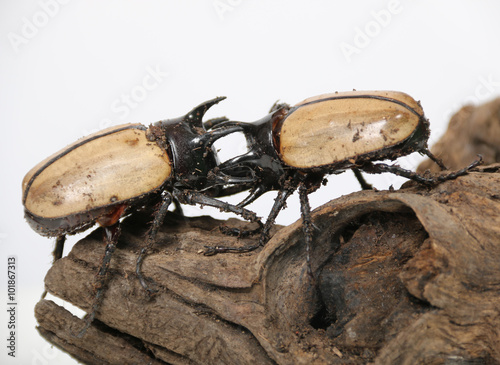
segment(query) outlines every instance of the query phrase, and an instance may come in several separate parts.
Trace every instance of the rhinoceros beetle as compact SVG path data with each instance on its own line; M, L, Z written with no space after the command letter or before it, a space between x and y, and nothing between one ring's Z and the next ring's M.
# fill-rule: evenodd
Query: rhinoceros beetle
M370 188L361 176L360 171L373 174L388 172L413 180L421 184L434 184L459 177L481 163L481 157L463 169L442 175L429 177L392 165L375 162L383 160L392 160L416 152L426 155L445 170L445 165L428 150L427 143L430 134L428 121L425 117L420 103L405 93L390 91L354 91L325 94L307 99L291 107L286 104L276 104L268 115L253 123L226 121L211 125L212 130L239 126L243 128L249 149L246 153L228 160L213 169L211 175L213 184L229 184L237 178L244 180L252 179L254 182L249 194L238 206L245 207L267 191L278 190L277 197L257 243L249 246L237 247L216 246L207 248L206 255L229 252L239 253L252 251L265 244L269 238L269 230L287 199L295 190L299 191L304 234L306 243L308 272L312 276L309 254L313 232L308 195L320 187L328 174L339 174L349 169L354 171L363 188Z
M154 243L158 229L162 223L171 203L198 204L216 207L225 211L238 214L250 221L262 224L253 212L221 201L215 197L230 195L248 188L253 181L243 178L229 179L230 187L207 185L207 176L219 163L213 143L222 137L243 129L239 126L222 126L207 132L202 121L204 115L209 108L225 98L219 97L200 104L182 117L160 121L147 127L141 124L128 124L116 126L94 133L66 147L41 162L27 173L22 184L25 218L35 231L44 236L57 237L54 252L54 262L61 257L66 235L81 232L97 223L104 228L105 252L96 280L96 291L91 311L86 320L86 326L78 336L83 335L93 320L101 300L106 273L120 233L120 219L145 205L160 201L146 239L146 243L137 260L136 273L143 287L149 290L140 270L144 256ZM222 117L218 122L226 120Z

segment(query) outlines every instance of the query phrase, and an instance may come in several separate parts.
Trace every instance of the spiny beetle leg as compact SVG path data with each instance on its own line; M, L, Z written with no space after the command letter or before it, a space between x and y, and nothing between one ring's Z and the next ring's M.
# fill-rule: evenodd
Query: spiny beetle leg
M472 162L471 164L466 167L456 171L449 173L445 175L439 176L437 178L440 182L443 181L455 179L460 176L466 175L470 170L482 164L483 160L482 155L478 155L478 159Z
M260 219L255 213L242 207L233 205L205 195L201 193L189 190L184 190L174 189L174 195L181 203L195 205L197 204L215 207L227 212L231 212L239 215L248 221L258 223L259 227L255 230L261 231L264 226ZM218 253L217 249L214 251L211 247L207 247L208 250L203 254L208 255L212 255ZM252 250L258 247L258 246L252 249Z
M255 250L261 246L260 244L253 244L255 245L251 245L239 247L219 246L205 246L206 250L202 253L206 256L211 256L215 255L219 253L243 253L250 252Z
M221 232L222 233L226 235L236 237L240 237L240 238L252 236L261 232L263 228L263 226L259 226L258 228L251 230L242 230L238 228L230 227L222 225L219 228Z
M144 259L147 253L153 246L156 241L156 239L159 228L162 224L168 211L168 209L172 201L176 201L169 192L165 191L162 197L162 201L160 206L155 212L153 221L149 230L147 234L146 245L141 250L136 262L136 274L143 288L147 290L151 294L156 291L150 288L149 288L141 272L141 267ZM181 204L178 201L177 204Z
M382 172L387 172L410 179L415 181L421 184L432 185L437 181L431 177L425 177L419 174L409 170L404 169L399 166L395 165L389 165L381 163L376 164L368 163L363 166L362 170L368 173L375 174L384 173Z
M310 278L314 281L314 277L311 265L311 261L310 256L312 241L313 227L311 219L310 204L309 204L307 188L302 182L299 186L299 195L301 206L301 213L303 224L303 230L305 239L306 247L306 258L307 272Z
M220 229L222 233L229 236L246 237L254 235L262 232L263 226L259 226L259 227L253 230L241 230L237 228L232 228L225 226L221 226ZM259 185L257 188L252 189L251 194L236 206L243 207L250 203L262 194L262 190Z
M290 195L294 192L295 188L285 189L279 191L274 203L271 211L266 221L266 223L260 237L259 245L264 246L270 238L269 236L269 232L274 223L279 213L286 205L286 201Z
M409 170L404 169L396 165L389 165L381 163L375 164L368 164L363 166L363 171L370 173L376 173L389 172L394 174L400 176L410 179L422 184L427 185L431 185L446 181L455 179L458 177L465 175L473 168L481 164L482 162L482 156L478 154L478 159L473 162L468 166L464 168L447 174L436 176L427 177L414 172Z
M175 207L174 212L175 213L181 216L184 216L184 213L181 205L178 201L174 199L173 202Z
M104 227L104 232L106 244L105 253L102 260L100 269L96 275L96 279L94 288L95 294L91 310L85 318L85 326L77 335L78 339L82 337L90 326L94 319L96 312L98 309L102 300L107 273L112 255L115 250L120 233L119 222L109 227Z
M57 236L54 249L52 253L53 257L53 264L61 258L63 253L64 245L64 244L66 240L66 235L59 235L61 236ZM44 290L41 296L41 300L45 298L48 290Z
M294 189L289 189L285 190L280 190L276 198L272 209L264 227L262 228L261 235L257 244L238 247L220 246L205 246L206 250L203 255L211 256L220 253L242 253L249 252L253 251L262 246L266 244L269 239L269 232L278 214L284 206L288 197L293 193Z
M54 263L62 257L64 246L66 239L66 235L61 235L56 238L56 240L55 247L53 253L53 263Z
M257 223L262 227L263 225L261 221L254 212L250 211L250 210L215 199L198 192L190 190L184 190L174 189L174 195L181 203L193 205L197 205L197 204L209 206L217 208L225 212L231 212L239 215L246 220Z
M427 156L438 165L441 169L442 171L447 170L447 168L444 164L441 159L437 158L434 154L432 154L428 148L426 148L421 151L421 152Z
M358 168L353 168L352 170L356 178L360 184L361 188L364 190L372 190L373 188L373 186L367 182L361 172Z

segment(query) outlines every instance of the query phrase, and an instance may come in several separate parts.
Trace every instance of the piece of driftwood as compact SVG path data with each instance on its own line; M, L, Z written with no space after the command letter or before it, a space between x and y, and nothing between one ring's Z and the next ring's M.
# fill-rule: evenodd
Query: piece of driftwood
M437 143L431 148L431 152L442 159L447 167L453 170L461 168L481 154L485 165L492 164L496 162L500 162L500 98L496 98L489 102L479 106L467 105L460 109L451 119L447 131ZM426 160L419 167L417 171L423 172L427 170L434 172L439 172L439 167L430 160Z
M412 183L398 191L361 191L334 200L315 210L312 216L316 229L311 256L315 282L307 274L301 221L278 230L265 247L252 253L204 256L200 253L205 245L245 245L255 238L239 239L222 235L218 228L221 222L209 217L185 218L170 213L160 232L158 243L143 263L143 273L157 294L151 296L141 287L135 274L135 264L150 215L137 215L125 220L118 248L112 259L106 293L95 321L82 339L75 336L85 323L49 300L40 300L35 309L40 334L53 343L87 364L377 364L500 364L500 163L475 169L468 175L427 189ZM99 228L75 245L69 255L55 263L46 276L45 283L49 292L88 311L92 302L94 277L104 252L102 232ZM223 223L229 226L249 227L247 223L232 219Z

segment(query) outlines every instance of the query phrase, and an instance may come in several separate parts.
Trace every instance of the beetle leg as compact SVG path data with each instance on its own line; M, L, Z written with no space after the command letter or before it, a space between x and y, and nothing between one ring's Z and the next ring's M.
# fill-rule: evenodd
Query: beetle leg
M181 216L184 216L183 210L181 205L175 198L173 201L175 208L173 212Z
M367 182L363 176L358 168L352 168L352 170L356 178L360 184L362 189L365 190L372 190L373 188L373 186Z
M429 177L425 177L419 174L409 170L404 169L399 166L395 165L389 165L381 163L374 164L368 163L363 166L362 170L368 173L375 174L384 173L382 172L387 172L413 180L421 184L425 184L430 185L435 183L437 181L433 178Z
M216 167L216 168L211 171L206 179L209 181L208 186L227 185L235 185L240 186L244 184L250 185L256 182L257 178L253 170L249 167L243 166L239 166L240 170L244 169L250 173L245 176L236 176L228 175ZM237 192L242 192L241 186Z
M221 226L220 228L221 232L227 235L231 236L246 237L262 232L262 226L254 230L249 230L243 231L237 228L230 228L226 226ZM259 197L265 192L269 190L265 186L260 185L255 188L251 190L250 194L241 202L236 205L239 207L243 207L249 204Z
M175 201L172 196L169 192L165 191L162 197L163 200L160 206L157 210L154 215L154 219L148 232L145 247L142 248L136 262L136 274L141 284L148 292L153 293L155 290L150 289L147 284L141 272L141 268L143 260L147 253L152 247L154 245L159 228L161 226L168 211L168 209L173 199L175 203ZM179 203L178 199L176 203Z
M362 167L363 171L370 173L375 173L389 172L394 174L400 176L410 179L422 184L431 185L446 181L455 179L460 176L466 175L471 169L481 164L482 162L482 156L478 154L479 158L474 161L468 166L462 169L446 174L437 176L427 177L414 172L409 170L404 169L396 165L389 165L381 163L375 164L368 163Z
M66 235L59 235L61 236L57 236L54 249L52 253L53 257L53 264L61 258L63 253L64 245L66 239ZM41 296L41 299L44 299L47 293L47 290L44 290Z
M66 236L65 235L61 235L56 238L56 240L55 247L53 253L53 263L54 263L62 257L64 245L66 238Z
M255 232L263 231L265 227L261 221L254 212L239 206L236 206L205 195L195 191L174 189L174 194L176 198L183 203L193 205L197 204L210 206L221 209L222 211L236 213L248 221L258 223L259 227L252 231L248 231L238 232L243 235L248 234L252 234ZM227 252L232 251L233 248L222 246L214 246L216 247L204 246L208 249L203 253L206 255L213 255L222 252ZM257 245L249 250L250 251L260 246ZM249 252L244 250L242 252Z
M260 185L255 188L251 190L250 194L241 202L237 205L242 207L247 205L253 202L254 201L264 193L270 190L264 185Z
M195 191L189 190L180 190L176 188L174 190L174 195L181 203L193 205L199 204L202 205L210 206L221 209L223 211L227 212L231 212L239 215L250 222L254 222L259 224L259 230L262 229L263 225L261 221L254 212L247 209L224 202L214 198L209 197L201 193Z
M308 192L306 187L302 182L299 186L299 195L301 206L301 213L303 224L303 230L305 239L306 247L306 258L307 272L310 278L314 279L311 263L310 254L312 242L313 226L311 219L310 206L308 198Z
M91 310L85 318L85 327L78 333L77 338L82 338L86 331L90 326L100 305L104 291L106 276L112 255L115 250L119 235L120 235L120 228L119 221L111 226L104 227L105 240L107 242L104 255L102 260L100 269L96 275L96 279L94 288L95 294Z
M447 168L444 164L441 159L437 158L434 154L432 154L428 148L426 148L421 151L421 152L427 156L438 165L441 169L442 170L447 170Z
M208 256L210 255L214 255L218 253L241 253L250 252L255 250L260 247L265 245L269 239L269 232L277 216L281 210L285 205L287 198L293 193L294 189L287 189L285 190L281 190L279 191L272 209L268 218L262 230L261 235L257 244L245 246L238 247L220 246L205 246L207 250L203 253Z

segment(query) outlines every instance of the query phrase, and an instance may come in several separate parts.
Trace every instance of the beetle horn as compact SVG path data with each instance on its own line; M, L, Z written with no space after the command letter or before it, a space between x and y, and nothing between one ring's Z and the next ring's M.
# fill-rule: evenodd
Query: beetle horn
M209 108L223 100L227 97L219 97L212 99L205 102L192 109L188 114L183 118L190 123L192 127L197 128L203 128L203 124L202 120L205 114Z

